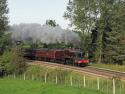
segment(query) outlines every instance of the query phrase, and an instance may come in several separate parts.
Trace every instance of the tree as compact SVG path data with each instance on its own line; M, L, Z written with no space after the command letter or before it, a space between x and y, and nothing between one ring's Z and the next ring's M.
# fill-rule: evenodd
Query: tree
M124 28L125 24L124 22L125 20L125 9L124 11L125 5L125 1L121 0L123 1L119 0L119 2L115 3L113 14L113 15L110 19L110 28L113 30L107 34L110 36L107 38L108 42L105 48L104 49L103 55L104 57L104 62L108 63L123 64L123 62L125 59L125 50L124 52L125 46L125 31L124 33L125 27ZM108 55L108 59L107 57Z
M20 46L19 45L12 48L10 49L12 50L6 51L4 53L0 58L0 70L6 72L4 73L12 74L13 73L18 74L22 74L26 69L26 63L24 57L23 59L23 54Z
M27 65L25 59L23 57L23 53L21 45L17 45L11 49L12 56L9 63L7 64L9 65L7 69L7 71L13 73L17 74L21 74L25 72Z
M67 5L67 10L64 14L64 16L67 20L68 18L71 23L71 26L74 27L75 30L79 32L79 34L81 45L80 45L82 50L87 53L93 49L97 47L93 47L91 46L95 46L97 38L96 38L97 36L94 37L93 34L95 32L91 32L96 28L97 28L96 23L97 23L99 18L100 12L99 8L100 4L99 0L69 0L68 7ZM95 43L93 43L93 40L95 40ZM94 51L96 51L95 49Z
M98 7L99 5L97 1L97 0L72 0L73 1L69 0L68 7L67 5L67 10L64 14L64 16L67 20L68 18L71 23L71 26L73 26L75 30L76 28L77 32L78 30L80 34L79 33L81 41L81 46L84 51L87 51L90 43L91 43L90 38L91 40L91 31L94 27L95 29L95 23L97 22L99 13Z
M2 55L3 54L5 50L9 50L10 49L12 45L11 38L11 33L7 32L6 31L3 35L2 37L1 35L0 42L0 55Z
M55 20L46 20L46 25L49 25L53 27L57 26L58 24L57 25Z
M107 63L111 63L122 62L124 59L124 51L121 51L125 48L123 43L124 37L123 37L125 33L124 32L124 27L125 25L123 21L124 21L124 16L123 16L125 12L124 10L125 6L125 0L73 0L69 0L68 7L67 5L67 10L64 15L65 18L70 20L71 24L71 26L76 27L73 29L78 29L76 30L80 32L81 41L83 48L85 51L89 49L90 49L96 52L96 59L98 63L102 62ZM86 36L87 34L87 38ZM121 40L122 38L122 42ZM87 45L89 46L86 46Z
M121 0L117 1L119 0L107 0L103 1L103 2L100 7L101 13L100 17L97 24L99 32L98 39L97 52L96 54L98 58L97 57L98 62L111 63L123 64L122 63L124 59L122 58L125 58L123 53L121 53L121 51L124 52L123 48L125 48L124 45L121 45L120 40L118 43L118 39L119 41L121 37L125 35L123 32L124 32L124 21L123 23L124 15L123 17L124 13L125 1Z
M7 31L8 23L8 16L7 18L8 11L7 4L7 0L0 0L0 54L2 54L4 50L5 46L4 42L6 42L5 36L8 34L5 34L6 29Z

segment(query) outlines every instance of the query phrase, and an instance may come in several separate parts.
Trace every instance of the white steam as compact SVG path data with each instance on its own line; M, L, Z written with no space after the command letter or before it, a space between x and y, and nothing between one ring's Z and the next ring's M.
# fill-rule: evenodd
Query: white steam
M37 23L33 24L23 24L15 25L11 26L12 38L13 40L26 42L27 41L34 41L32 42L41 41L43 43L55 43L59 42L59 43L63 42L68 43L74 43L72 44L77 45L79 44L79 40L80 40L78 36L78 34L76 34L76 33L69 30L62 29L60 26L53 27L48 25L43 25L41 26L40 24L36 24Z

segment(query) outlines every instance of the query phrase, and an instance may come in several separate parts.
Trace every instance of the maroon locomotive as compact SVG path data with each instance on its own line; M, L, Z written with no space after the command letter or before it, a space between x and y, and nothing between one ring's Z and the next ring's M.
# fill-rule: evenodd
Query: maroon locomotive
M26 50L25 51L25 57L27 57L33 59L45 61L57 62L65 64L80 66L84 66L88 65L89 61L88 59L85 59L85 54L82 52L78 50L72 49L67 49L63 50L57 49L28 49Z

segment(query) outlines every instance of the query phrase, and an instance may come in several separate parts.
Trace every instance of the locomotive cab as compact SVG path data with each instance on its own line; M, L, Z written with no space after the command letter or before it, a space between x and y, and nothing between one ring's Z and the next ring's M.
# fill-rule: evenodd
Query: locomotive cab
M90 60L86 59L85 54L82 52L76 52L75 63L74 61L75 65L80 66L84 66L88 65L89 61Z

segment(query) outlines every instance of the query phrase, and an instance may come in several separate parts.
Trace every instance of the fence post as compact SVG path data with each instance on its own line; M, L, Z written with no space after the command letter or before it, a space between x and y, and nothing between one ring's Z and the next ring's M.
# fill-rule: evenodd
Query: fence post
M70 81L71 87L73 85L72 78L72 76L70 76Z
M86 86L86 81L85 74L83 78L84 80L84 89Z
M109 94L108 91L108 78L107 81L107 94Z
M56 74L56 85L58 83L58 79Z
M7 77L10 78L10 75L8 73Z
M100 88L100 84L99 77L97 77L97 90L101 89Z
M115 94L115 79L113 77L113 94Z
M26 80L25 73L24 74L24 80Z
M47 81L47 74L45 72L45 84Z
M14 75L14 80L16 77L15 76L15 72Z
M32 80L34 80L34 75L32 75Z
M7 73L5 73L5 77L7 77Z

